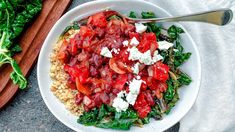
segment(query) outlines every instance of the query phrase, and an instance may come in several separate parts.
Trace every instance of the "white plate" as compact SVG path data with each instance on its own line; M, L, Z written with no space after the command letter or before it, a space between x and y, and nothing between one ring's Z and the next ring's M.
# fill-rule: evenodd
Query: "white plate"
M95 12L105 9L110 8L114 10L120 11L126 14L132 11L136 11L137 13L141 13L141 11L151 11L155 12L158 17L171 16L168 12L161 8L156 5L144 1L138 0L110 0L106 1L94 1L90 2L80 5L68 12L55 24L50 32L47 37L42 47L39 57L38 61L37 74L40 91L44 101L49 109L55 117L67 126L76 131L81 131L85 132L90 131L102 132L107 131L115 131L110 129L104 129L93 127L88 127L77 123L77 117L71 114L64 106L53 94L50 90L50 86L52 82L49 75L50 67L50 62L49 57L52 50L53 46L56 42L59 36L68 25L72 22L80 19L90 15ZM136 127L132 127L129 131L162 131L172 126L180 120L190 109L194 103L198 94L199 90L200 83L201 77L201 66L199 53L197 48L194 42L190 36L187 32L182 36L182 44L186 51L192 52L192 55L189 61L188 61L182 66L182 70L191 76L193 81L190 85L186 87L182 87L180 90L180 99L176 105L172 110L169 115L166 116L160 121L151 120L150 124L146 124L143 128ZM162 26L167 27L173 23L165 24L165 22ZM176 25L180 26L179 24Z

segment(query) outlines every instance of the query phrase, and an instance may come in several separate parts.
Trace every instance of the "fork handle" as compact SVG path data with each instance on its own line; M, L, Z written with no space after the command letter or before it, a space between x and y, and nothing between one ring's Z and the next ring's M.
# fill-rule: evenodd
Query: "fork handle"
M225 25L226 25L231 22L232 18L233 18L233 14L232 10L228 9L218 9L220 10L216 10L210 11L197 13L188 15L173 17L160 18L144 19L132 19L136 22L144 23L153 22L176 22L185 21L189 21L193 22L193 21L209 23L222 26Z

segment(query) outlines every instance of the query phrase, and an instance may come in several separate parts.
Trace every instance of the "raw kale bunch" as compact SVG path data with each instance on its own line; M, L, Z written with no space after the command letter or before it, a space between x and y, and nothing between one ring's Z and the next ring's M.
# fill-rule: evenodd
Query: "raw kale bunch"
M40 0L0 0L0 67L5 64L9 64L13 67L13 72L11 73L10 78L12 79L14 84L16 84L22 89L26 88L27 84L27 81L20 69L20 68L17 63L12 57L15 53L19 52L22 50L19 45L15 43L16 38L21 34L26 24L30 22L37 13L41 11L42 5L42 1Z

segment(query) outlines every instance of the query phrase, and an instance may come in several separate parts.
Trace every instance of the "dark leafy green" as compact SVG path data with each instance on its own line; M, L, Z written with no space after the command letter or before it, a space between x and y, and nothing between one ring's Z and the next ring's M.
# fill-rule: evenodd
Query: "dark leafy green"
M174 25L170 26L167 31L171 42L175 43L174 47L174 51L171 47L169 50L165 51L161 51L160 54L164 57L163 62L171 66L171 70L173 68L174 70L178 67L180 66L186 61L190 58L191 54L190 52L185 53L184 50L184 49L180 42L180 34L184 33L183 29Z
M173 98L169 103L168 101L168 105L167 103L168 107L167 110L165 111L166 115L167 113L168 115L171 110L175 105L179 99L178 91L176 91Z
M162 118L162 116L158 106L154 106L153 108L152 106L151 112L150 112L148 117L153 118L156 120L161 120Z
M169 35L172 40L177 40L182 32L183 34L184 32L185 31L181 28L174 25L170 26L172 27L169 27L167 31Z
M161 32L161 26L160 26L156 23L149 23L145 24L147 27L147 32L152 32L156 34L157 38L158 38ZM141 14L143 19L152 18L156 18L156 15L152 12L142 12Z
M114 108L107 105L103 105L99 108L100 109L96 108L88 112L84 112L83 115L80 116L78 120L78 123L83 124L89 126L93 125L98 127L107 128L117 129L124 130L128 130L134 123L138 118L138 116L136 112L130 109L126 110L128 111L117 112Z
M129 17L133 18L137 18L137 13L136 13L132 11L131 11L129 15Z
M118 119L120 120L115 120L105 123L100 123L94 126L97 126L95 127L105 128L109 128L123 130L129 130L130 128L136 120L134 119Z
M180 66L186 61L190 58L191 54L192 53L187 52L189 53L183 53L179 51L175 52L174 56L175 58L174 63L175 67L179 67Z
M150 18L156 18L156 16L154 12L143 12L141 13L142 17L143 18L145 19Z
M0 46L0 67L5 64L8 63L12 66L13 70L13 71L10 76L10 77L13 81L13 83L18 85L20 89L26 88L27 84L27 81L23 75L17 63L12 57L15 53L19 52L22 50L18 44L14 43L15 39L20 35L24 28L26 24L30 22L35 15L41 10L42 5L42 1L40 0L26 0L28 1L22 0L1 0L0 3L0 39L1 37Z
M189 77L191 76L189 76L185 73L181 72L179 75L178 81L180 86L183 85L189 85L192 81L193 80Z
M84 112L83 115L81 115L77 121L78 123L83 124L87 126L94 125L97 123L99 118L97 118L99 114L99 109L96 108L88 112Z
M173 81L174 80L170 79L168 81L167 79L168 88L164 95L164 99L169 101L173 99L175 92L175 88L177 88L173 85Z

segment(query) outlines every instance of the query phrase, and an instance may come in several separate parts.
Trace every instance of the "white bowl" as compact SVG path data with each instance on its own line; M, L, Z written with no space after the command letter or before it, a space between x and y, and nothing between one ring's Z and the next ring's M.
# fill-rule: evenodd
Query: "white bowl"
M113 131L115 130L97 128L92 126L88 127L77 123L77 117L71 114L57 98L53 94L50 90L50 86L52 81L49 75L50 67L50 54L52 51L53 46L56 42L59 36L68 25L73 21L83 18L103 9L110 8L127 14L131 11L136 11L137 13L141 13L141 11L151 11L155 12L158 17L170 16L170 13L158 6L141 0L109 0L107 1L94 1L83 4L76 7L70 11L65 14L53 27L47 37L43 45L39 56L37 74L40 91L44 101L49 109L55 117L67 126L76 131L86 132L89 131L103 132L106 131ZM194 42L189 34L185 31L186 32L182 37L182 44L186 51L192 52L191 58L182 66L182 70L191 76L193 81L189 86L182 87L179 92L180 98L176 105L169 114L159 121L156 121L152 119L150 123L143 126L143 128L136 127L132 127L129 131L162 131L172 126L180 120L190 109L194 103L198 94L199 90L200 83L201 77L201 66L199 53L197 48ZM165 24L164 22L163 26L166 27L174 23L169 23ZM176 23L173 24L183 27Z

